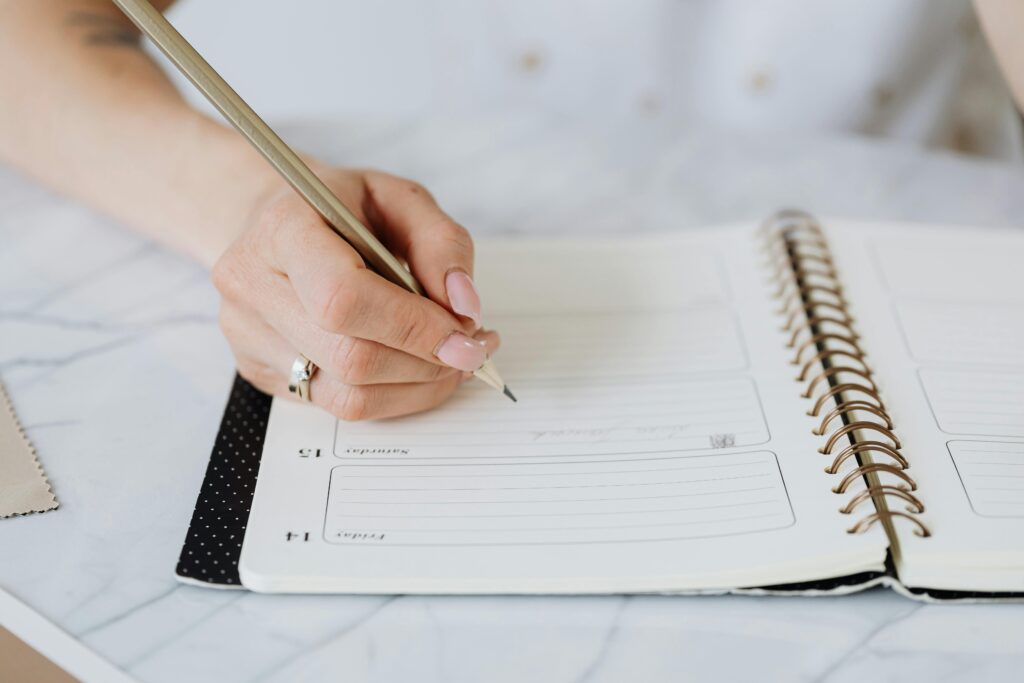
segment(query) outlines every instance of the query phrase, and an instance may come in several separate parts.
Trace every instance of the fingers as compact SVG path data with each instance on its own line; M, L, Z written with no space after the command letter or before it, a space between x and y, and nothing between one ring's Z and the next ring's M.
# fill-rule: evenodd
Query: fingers
M288 343L290 349L298 349L320 368L345 384L360 385L383 383L405 383L434 381L460 372L454 368L436 363L431 363L373 341L329 333L311 322L305 315L293 291L283 279L277 286L265 289L260 295L263 306L261 313L250 312L237 306L225 304L221 312L221 324L226 336L233 340L237 339L249 341L246 350L257 356L259 351L251 346L260 343L258 329L267 325ZM479 331L474 338L483 343L488 355L494 353L500 346L500 337L494 331Z
M318 369L310 383L310 400L342 420L358 420L379 419L425 411L437 406L449 397L464 379L462 373L454 372L434 381L410 383L356 385L345 383L323 369ZM262 391L278 396L294 398L288 391L288 376L292 363L298 354L285 339L268 325L237 307L226 305L221 313L221 324L236 356L240 374ZM243 329L246 333L238 334L239 329Z
M458 372L455 368L424 360L374 341L330 332L312 322L306 314L290 286L285 282L266 295L263 314L270 325L295 348L299 349L319 367L344 383L358 385L381 383L400 383L433 381Z
M279 337L291 353L291 358L285 358L281 370L286 370L299 350L322 370L344 384L357 385L428 382L454 375L461 371L447 366L428 362L372 341L328 333L304 318L289 290L264 297L275 300L260 314L227 302L222 303L220 318L221 327L237 357L253 357L268 362L276 356L268 356ZM489 356L500 348L500 337L495 331L479 330L473 338L483 344ZM267 341L273 335L273 344Z
M317 220L292 226L288 234L275 237L274 253L277 266L288 277L303 308L315 324L330 333L370 340L432 363L442 363L463 371L474 371L486 360L487 348L463 333L464 324L449 312L434 302L395 285L366 269L353 249Z
M386 243L406 258L413 273L422 284L432 300L449 310L472 321L477 328L481 326L481 304L472 278L474 255L473 242L468 232L444 213L425 189L415 182L378 172L366 172L365 177L369 200L367 210Z
M488 353L485 347L460 331L459 323L452 315L431 301L402 289L363 268L335 276L328 287L321 288L323 299L306 305L306 309L316 325L330 333L368 340L403 352L430 363L441 363L463 371L473 371L482 365ZM296 283L296 293L302 298L301 284Z
M462 372L451 367L426 362L413 356L372 341L350 337L336 336L325 346L310 345L310 352L304 352L319 368L342 383L350 385L398 384L432 382L458 375ZM484 331L475 335L474 339L484 344L488 354L495 352L501 343L496 332ZM288 338L294 348L306 348L301 341L295 342Z
M463 381L460 373L434 382L407 384L382 384L363 386L344 385L327 376L321 378L322 382L316 383L316 375L311 386L311 399L340 419L348 421L359 421L373 419L381 419L422 412L436 407L449 398Z
M461 331L459 322L448 312L430 300L407 291L366 270L354 271L337 278L330 300L317 311L314 318L318 325L331 332L374 341L430 362L440 362L464 371L476 370L485 361L487 353L483 346Z

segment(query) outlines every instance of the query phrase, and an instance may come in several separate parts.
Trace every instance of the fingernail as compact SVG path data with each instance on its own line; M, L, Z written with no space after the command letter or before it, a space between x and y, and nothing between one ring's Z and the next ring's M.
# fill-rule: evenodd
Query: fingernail
M486 345L459 332L455 332L450 335L441 345L436 352L436 356L444 363L459 370L468 371L475 371L483 365L487 357Z
M457 314L470 318L479 326L481 322L481 307L479 297L472 280L468 274L462 271L450 271L445 280L446 291L453 310Z
M474 339L484 344L486 352L488 356L493 355L499 345L499 335L493 330L487 330L482 328L473 334Z

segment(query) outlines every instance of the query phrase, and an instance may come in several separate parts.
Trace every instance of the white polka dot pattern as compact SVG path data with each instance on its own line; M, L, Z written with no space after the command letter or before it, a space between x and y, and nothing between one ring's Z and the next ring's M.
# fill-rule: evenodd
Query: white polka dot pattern
M239 586L238 563L255 487L272 398L256 389L237 374L223 417L176 570L177 576L203 582L227 586Z

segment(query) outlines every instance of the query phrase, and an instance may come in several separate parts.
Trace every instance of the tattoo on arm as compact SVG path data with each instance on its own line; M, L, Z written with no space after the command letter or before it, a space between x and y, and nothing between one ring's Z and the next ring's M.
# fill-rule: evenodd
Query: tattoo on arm
M66 25L76 32L81 34L83 41L89 45L104 46L139 47L141 34L136 27L123 18L118 16L99 12L81 11L74 11L67 16Z

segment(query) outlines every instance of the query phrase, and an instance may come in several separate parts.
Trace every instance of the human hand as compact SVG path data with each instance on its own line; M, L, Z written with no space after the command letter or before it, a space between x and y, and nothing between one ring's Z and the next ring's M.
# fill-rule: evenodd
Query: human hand
M310 383L310 400L343 420L383 418L423 411L441 404L500 344L496 332L480 330L480 303L472 282L473 244L468 232L446 215L423 186L379 172L330 169L320 173L322 179L395 255L405 259L430 299L409 292L367 269L358 253L332 230L290 187L278 186L257 204L242 233L213 266L213 280L222 297L219 322L236 358L240 375L266 393L287 397L291 364L301 352L319 368Z

